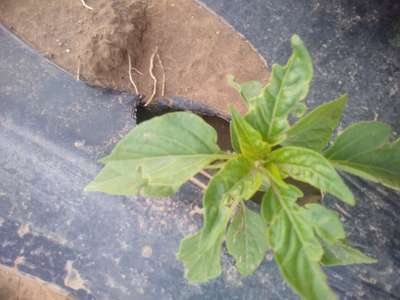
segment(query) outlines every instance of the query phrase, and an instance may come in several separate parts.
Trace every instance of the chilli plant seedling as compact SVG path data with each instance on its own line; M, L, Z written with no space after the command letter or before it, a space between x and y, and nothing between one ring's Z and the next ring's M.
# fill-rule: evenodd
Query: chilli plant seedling
M204 192L203 201L204 215L203 226L197 233L182 240L177 256L184 266L186 279L194 283L202 283L219 276L221 272L220 258L222 246L225 240L228 253L234 257L237 269L243 276L253 273L263 260L267 251L271 250L283 277L292 289L304 299L335 299L335 294L329 286L321 266L329 266L377 262L348 244L343 226L335 212L317 203L301 205L297 201L304 193L293 182L304 182L319 189L322 195L329 194L349 205L356 204L352 193L338 174L337 170L345 172L400 190L400 140L390 142L391 129L388 125L375 121L357 123L348 127L328 146L329 141L335 129L339 124L342 112L347 102L347 96L342 96L333 101L322 105L301 117L307 109L303 102L308 92L313 73L311 58L301 39L296 35L291 38L292 54L285 66L273 65L269 83L265 87L255 80L238 85L231 76L230 84L240 92L248 111L243 116L231 107L231 139L234 152L224 152L218 147L216 131L199 117L187 112L169 113L142 123L136 127L118 143L110 155L101 160L104 167L93 182L87 186L86 191L97 191L119 195L139 195L161 197L171 196L187 181L204 169L213 174ZM247 202L257 192L263 192L263 197L259 211L248 208ZM299 118L292 126L288 120Z

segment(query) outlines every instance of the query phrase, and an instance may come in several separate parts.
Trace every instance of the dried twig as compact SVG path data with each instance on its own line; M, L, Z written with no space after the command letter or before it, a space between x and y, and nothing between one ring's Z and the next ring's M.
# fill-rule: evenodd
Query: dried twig
M154 74L153 72L154 66L154 59L158 51L158 47L156 47L156 48L150 59L150 63L149 70L150 75L153 80L153 91L151 95L144 105L144 106L148 106L154 98L156 94L157 88L157 79Z
M144 74L138 69L132 66L132 70L139 74L139 75L143 76Z
M189 212L189 215L192 216L197 215L195 214L202 215L204 214L204 209L199 207L196 205L193 209L193 210Z
M81 63L79 58L78 63L78 64L76 76L76 80L79 81L80 79L80 73Z
M129 77L130 81L134 88L136 94L139 95L139 92L136 84L133 78L132 73L132 66L131 57L129 53L128 54L128 58L129 70L128 68Z
M204 190L208 187L199 180L194 177L193 176L190 180L192 183L201 189Z
M337 209L345 216L348 218L351 218L351 215L346 211L339 205L335 203L336 204L334 204Z
M159 53L157 51L157 59L160 65L162 72L162 90L161 95L163 98L165 94L166 80L166 75L165 71L164 66L160 57Z
M94 9L90 6L86 4L85 0L81 0L82 5L86 8L90 10L92 10Z

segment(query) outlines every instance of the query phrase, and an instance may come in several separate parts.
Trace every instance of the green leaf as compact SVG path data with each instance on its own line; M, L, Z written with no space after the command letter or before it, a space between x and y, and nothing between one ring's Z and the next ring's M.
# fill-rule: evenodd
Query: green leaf
M388 143L391 132L390 126L380 122L361 122L349 127L341 134L338 137L332 146L326 151L325 155L334 165L338 169L375 182L380 183L393 189L400 190L400 145L399 141L392 144Z
M251 109L246 116L246 120L256 129L261 133L264 139L271 144L275 144L281 141L284 137L284 133L289 129L288 116L296 106L298 102L302 101L308 93L310 83L313 75L313 71L311 58L301 39L295 34L291 39L291 44L293 52L285 66L277 65L273 65L272 72L269 84L263 89L261 94L254 99L254 109Z
M377 149L387 143L391 133L391 129L390 126L384 123L375 121L368 121L364 122L360 122L352 125L347 128L340 134L339 134L334 143L325 153L325 157L331 160L344 160L349 159L362 153Z
M232 220L226 235L226 240L228 252L235 258L237 270L244 276L251 275L263 260L268 246L266 232L266 225L263 219L259 214L254 212L242 205L239 208Z
M235 131L233 127L233 122L231 121L229 125L231 141L232 149L237 153L241 153L240 144L239 146L238 138Z
M367 256L357 249L353 248L342 241L338 241L334 242L324 240L322 243L324 250L324 254L322 259L322 263L327 266L349 265L352 264L372 264L377 262L377 260L373 258Z
M313 225L317 234L322 238L330 241L334 241L342 239L345 239L346 235L342 224L336 212L333 211L319 204L313 203L315 204L307 204L302 212L303 216L309 223Z
M343 110L347 103L348 95L344 95L333 101L321 105L301 119L287 131L287 139L283 141L282 145L289 146L296 146L308 148L319 152L326 146L330 139L334 130L338 127Z
M270 151L270 147L267 143L263 141L260 133L256 130L231 106L232 126L232 135L235 139L231 142L239 145L240 151L243 155L249 159L256 160L263 160Z
M142 123L135 128L117 144L111 154L102 160L105 166L95 180L86 187L86 191L97 191L121 195L133 195L142 194L148 196L168 196L174 194L180 186L209 164L216 160L229 157L218 148L216 143L217 137L215 130L196 115L184 112L176 112L157 117Z
M271 224L276 216L278 216L281 210L281 206L275 196L271 187L264 195L262 199L261 208L261 214L267 224ZM303 195L301 191L296 188L289 188L280 196L284 197L286 202L292 206L294 205L296 200Z
M222 246L226 225L229 219L229 213L224 210L224 212L220 212L220 222L213 225L214 227L211 232L200 231L193 235L182 240L177 255L178 259L181 260L185 268L185 278L192 283L202 283L219 276L221 272L221 264L220 259Z
M234 76L230 75L228 77L228 84L239 92L245 102L245 103L251 110L254 103L254 98L260 94L263 87L263 85L258 81L248 81L244 83L240 84L238 84L235 80Z
M275 259L282 274L291 287L304 299L314 300L327 299L336 299L335 295L328 285L326 276L321 269L320 262L323 252L321 244L315 235L313 229L302 216L301 209L296 203L297 198L303 195L296 187L289 186L289 190L275 189L273 196L281 207L279 214L274 218L272 223L269 228L270 243L274 253Z
M297 118L302 118L306 112L307 111L307 107L305 103L301 102L298 102L294 107L292 111L292 115Z
M318 204L308 204L302 212L303 217L313 226L316 233L320 237L324 252L321 262L326 265L332 266L335 265L342 265L366 263L374 263L377 261L365 255L358 250L351 247L344 242L345 238L346 238L344 229L336 212L328 209Z
M239 158L228 161L222 170L215 175L211 180L203 198L204 218L202 229L194 235L186 238L182 240L179 249L177 256L183 263L185 267L185 277L192 282L203 282L216 277L221 273L220 254L226 227L233 210L239 201L249 198L256 192L258 188L250 179L253 165L243 158Z
M261 211L262 216L267 224L271 224L272 223L274 218L278 215L281 209L281 207L278 202L279 201L276 201L271 188L269 188L269 189L264 195L262 199L260 212Z
M299 147L295 147L287 146L272 152L270 158L272 162L277 164L279 169L298 181L305 182L320 189L324 193L329 193L337 197L343 201L351 205L355 203L353 195L328 160L318 153L312 150Z

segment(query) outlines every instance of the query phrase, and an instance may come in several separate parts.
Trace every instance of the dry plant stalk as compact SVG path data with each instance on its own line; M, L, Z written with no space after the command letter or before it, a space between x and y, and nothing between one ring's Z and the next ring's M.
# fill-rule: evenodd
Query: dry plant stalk
M212 177L209 173L203 170L199 172L200 174L209 179L213 178Z
M190 182L191 182L202 190L204 190L202 191L206 190L207 186L201 182L201 181L194 177L193 176L190 180Z
M77 81L80 81L80 71L81 65L80 58L78 61L78 65L77 69L76 78Z
M129 67L128 72L130 81L134 88L136 94L139 95L139 91L137 86L133 78L132 73L132 63L130 54L128 52L128 63Z
M92 10L94 9L90 6L86 4L85 0L81 0L82 5L86 8L90 10Z
M153 72L154 70L154 59L158 51L158 47L156 47L156 48L152 55L150 59L149 73L153 81L153 91L151 95L144 105L144 106L148 106L152 101L156 95L157 89L157 79L154 74Z
M164 97L165 95L166 79L166 75L165 71L164 66L160 57L159 53L157 51L157 59L160 65L162 72L162 87L161 96Z

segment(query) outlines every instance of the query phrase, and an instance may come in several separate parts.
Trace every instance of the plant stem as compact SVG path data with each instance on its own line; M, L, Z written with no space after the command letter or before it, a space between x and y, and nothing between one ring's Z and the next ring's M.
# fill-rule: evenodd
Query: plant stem
M203 170L199 172L200 174L209 179L213 178L212 177L209 173Z
M190 180L190 182L197 186L198 187L202 190L204 191L204 190L208 187L199 180L194 177L193 176Z

